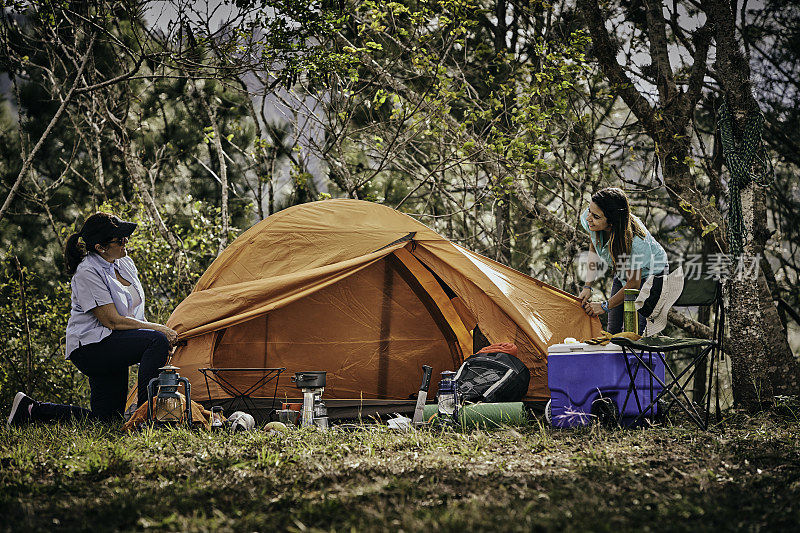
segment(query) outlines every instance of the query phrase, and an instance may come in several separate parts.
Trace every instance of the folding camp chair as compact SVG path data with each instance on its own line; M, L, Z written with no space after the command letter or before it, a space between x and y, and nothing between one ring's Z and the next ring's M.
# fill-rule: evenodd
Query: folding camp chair
M622 347L627 371L631 381L625 401L635 400L639 414L631 425L635 425L646 416L666 416L673 406L677 406L696 424L703 430L707 429L711 403L711 393L715 359L722 354L724 334L724 310L721 283L713 279L688 280L684 281L684 289L673 307L710 306L714 312L713 339L673 338L662 336L644 337L635 342L625 339L614 339L614 343ZM686 390L707 357L709 361L706 394L699 404L690 399ZM655 397L651 394L645 399L635 390L634 383L638 372L646 372L661 389ZM695 353L689 359L688 365L677 374L666 358L666 353L691 350ZM655 357L663 364L665 372L663 381L656 372ZM719 394L717 390L717 405L719 401ZM705 399L705 409L701 406Z

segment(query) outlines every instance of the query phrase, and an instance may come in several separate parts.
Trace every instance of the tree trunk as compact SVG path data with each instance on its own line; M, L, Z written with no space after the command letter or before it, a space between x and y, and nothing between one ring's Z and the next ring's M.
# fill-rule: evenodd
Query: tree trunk
M505 195L496 201L495 206L495 255L494 259L499 262L505 264L510 264L511 255L510 236L509 226L510 224L510 201Z
M268 215L271 215L275 213L275 201L274 190L275 168L276 158L274 155L271 160L270 169L270 174L268 182Z
M217 255L221 254L227 245L229 226L228 203L228 190L227 167L221 141L221 132L217 120L216 105L212 108L200 92L195 87L195 96L200 103L204 110L212 128L213 134L213 139L209 146L209 151L213 143L215 154L218 160L221 191L220 200L220 211L222 227Z
M92 149L89 153L93 152L91 158L94 169L97 184L102 196L101 199L103 201L107 200L107 191L103 166L101 140L101 130L96 124L92 124L93 128L94 137L92 140Z
M736 406L754 411L773 405L775 395L797 395L800 390L800 372L790 346L763 272L759 269L756 275L732 276L726 285L729 306L728 313L731 341L726 350L731 355L734 401ZM757 194L764 194L751 183L741 192L743 216L747 233L742 252L742 257L757 257L755 233L754 199Z
M732 359L732 375L735 404L750 411L755 411L772 404L775 396L781 394L796 395L800 390L800 370L794 357L763 272L759 268L758 272L732 276L726 285L729 307L728 313L732 342L728 349ZM722 0L703 0L703 8L713 28L717 51L714 66L722 85L730 116L731 138L726 141L723 135L723 149L732 184L741 175L750 171L754 161L742 160L745 170L736 168L737 150L743 150L747 143L760 142L760 132L756 140L745 126L760 112L751 90L749 65L736 38L735 18L728 3ZM732 258L735 265L742 261L759 261L769 234L766 227L764 191L749 178L740 188L742 228L740 236L733 227L730 235L741 238L741 245L729 242L736 256ZM735 202L735 198L730 198L729 203Z

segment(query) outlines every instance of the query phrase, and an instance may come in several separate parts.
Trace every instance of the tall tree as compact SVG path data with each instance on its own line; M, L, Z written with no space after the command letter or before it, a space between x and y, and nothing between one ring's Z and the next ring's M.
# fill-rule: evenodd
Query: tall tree
M768 266L774 265L774 278L768 278L773 296L778 303L782 321L796 329L800 324L800 286L797 281L800 268L800 199L797 177L800 173L800 109L797 105L800 95L800 43L797 32L800 27L800 5L790 0L767 0L761 5L742 4L742 16L737 20L746 53L751 57L752 79L759 81L753 84L754 95L765 116L764 127L764 139L774 158L775 182L767 189L766 200L770 227L775 228L774 244L765 251L771 257Z
M735 259L762 256L770 233L767 224L765 192L755 178L760 175L769 175L771 169L765 160L760 161L763 123L764 118L752 92L748 59L743 52L730 3L717 0L703 0L703 8L713 25L716 48L716 60L714 66L724 99L720 116L720 132L725 160L729 173L729 208L728 243ZM800 390L800 370L789 346L784 329L765 278L761 276L732 276L728 282L731 329L737 333L730 349L734 366L734 397L742 406L753 409L772 404L776 395L797 394Z

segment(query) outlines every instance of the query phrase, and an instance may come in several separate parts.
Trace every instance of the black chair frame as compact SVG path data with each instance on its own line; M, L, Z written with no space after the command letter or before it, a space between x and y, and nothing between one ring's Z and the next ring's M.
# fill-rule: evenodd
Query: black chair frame
M721 359L723 352L725 317L721 283L717 280L714 284L713 294L695 301L687 294L686 288L674 306L711 305L715 314L714 325L712 331L712 339L675 339L667 337L644 337L637 341L625 339L613 339L614 343L622 347L626 369L631 383L627 391L624 405L619 411L618 423L622 421L622 414L632 394L636 402L639 414L630 425L636 426L649 414L666 416L675 404L700 428L707 430L711 408L712 387L716 360ZM699 363L707 358L709 359L704 413L699 413L694 403L687 394L686 388L698 371ZM699 351L679 374L675 373L666 359L665 354L689 348L699 349ZM649 373L651 382L649 403L640 402L639 394L635 387L635 379L641 369ZM659 358L665 369L665 381L661 379L656 373L653 363L654 357ZM719 418L719 380L716 384L716 411ZM657 382L662 390L653 398L653 381ZM708 280L687 280L688 283Z

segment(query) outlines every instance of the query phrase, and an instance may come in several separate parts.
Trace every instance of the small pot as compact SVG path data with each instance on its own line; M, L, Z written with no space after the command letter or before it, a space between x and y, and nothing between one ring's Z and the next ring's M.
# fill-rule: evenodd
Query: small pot
M302 372L298 372L291 378L295 383L296 387L301 389L306 388L321 388L326 386L326 371L306 371Z

